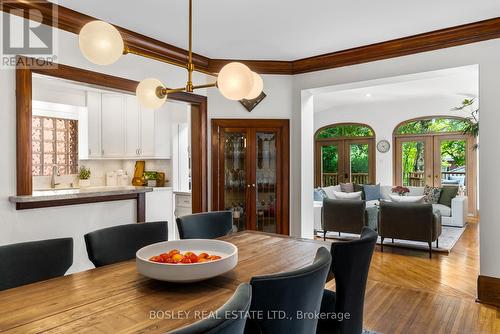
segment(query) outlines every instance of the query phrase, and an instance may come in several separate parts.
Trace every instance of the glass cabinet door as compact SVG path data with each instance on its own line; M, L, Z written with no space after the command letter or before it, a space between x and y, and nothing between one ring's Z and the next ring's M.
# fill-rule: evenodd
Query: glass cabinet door
M258 132L255 133L256 146L255 177L256 182L255 187L256 214L255 229L264 232L277 233L277 218L276 214L277 194L277 184L276 186L277 175L277 136L275 132Z
M247 136L246 132L224 132L224 174L223 178L224 182L223 194L224 202L224 209L232 211L233 219L233 225L237 227L239 231L246 229L247 203L247 160L246 156L247 150Z

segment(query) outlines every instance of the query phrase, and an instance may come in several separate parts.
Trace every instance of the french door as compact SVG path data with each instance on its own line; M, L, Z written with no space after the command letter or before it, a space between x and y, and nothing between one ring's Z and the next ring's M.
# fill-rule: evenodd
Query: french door
M212 193L213 202L212 206L214 210L231 210L233 214L233 223L240 230L254 230L266 232L288 234L288 121L285 128L283 121L275 120L266 121L252 120L212 120L212 160L213 176Z
M365 138L363 139L332 139L316 141L316 160L315 164L316 172L315 186L322 187L336 185L340 183L347 183L370 184L375 182L375 165L374 138Z
M462 186L469 197L469 212L475 214L476 206L476 182L475 178L476 172L476 151L472 148L475 142L473 138L460 134L435 134L431 135L411 136L399 136L395 138L395 173L394 180L396 185L411 186L427 186L440 187L444 185L451 185Z

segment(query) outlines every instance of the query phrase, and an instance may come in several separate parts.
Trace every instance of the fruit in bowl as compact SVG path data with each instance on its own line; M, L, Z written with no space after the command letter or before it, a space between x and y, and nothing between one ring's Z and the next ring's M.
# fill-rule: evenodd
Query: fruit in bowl
M183 264L200 263L219 260L221 259L221 256L215 255L210 255L204 251L198 255L196 253L189 251L182 253L178 249L174 249L167 252L151 257L149 261L160 263L171 264Z
M136 263L138 272L147 277L168 282L187 283L200 281L221 275L233 269L238 264L238 250L236 246L226 241L211 239L186 239L161 242L143 247L136 254Z

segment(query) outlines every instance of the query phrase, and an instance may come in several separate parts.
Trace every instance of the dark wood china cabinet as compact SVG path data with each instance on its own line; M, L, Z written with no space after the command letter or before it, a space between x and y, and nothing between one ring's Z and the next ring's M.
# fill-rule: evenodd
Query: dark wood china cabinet
M289 121L274 119L212 119L212 210L231 210L233 214L233 223L240 230L254 230L273 233L289 234Z

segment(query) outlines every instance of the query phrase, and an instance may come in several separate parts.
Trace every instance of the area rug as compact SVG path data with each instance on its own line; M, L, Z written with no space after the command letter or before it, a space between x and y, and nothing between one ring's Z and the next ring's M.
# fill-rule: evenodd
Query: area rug
M439 247L436 247L436 242L433 242L433 251L447 253L449 253L461 237L464 232L466 227L462 228L458 227L442 226L442 233L439 239ZM384 245L424 250L428 250L428 244L425 242L421 242L395 239L393 244L391 239L387 237L384 241ZM352 234L346 233L341 233L340 238L337 232L328 232L326 236L330 239L347 240L359 238L359 235ZM379 236L377 244L381 244L381 239ZM323 233L318 233L317 236L323 237Z

